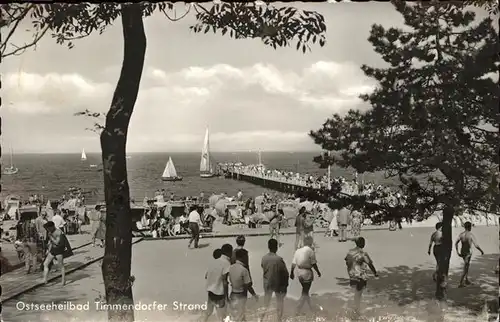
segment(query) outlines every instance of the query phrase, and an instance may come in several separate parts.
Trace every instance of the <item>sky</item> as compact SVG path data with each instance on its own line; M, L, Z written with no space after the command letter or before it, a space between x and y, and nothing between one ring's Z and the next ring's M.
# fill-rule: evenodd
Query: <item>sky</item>
M366 109L370 107L357 96L373 89L373 81L365 77L359 67L363 64L379 67L382 62L367 40L372 23L379 23L388 27L402 26L402 18L389 3L369 2L364 4L344 3L294 3L297 8L317 11L325 17L327 42L325 47L313 46L312 51L304 54L293 47L273 49L256 39L235 40L219 34L194 34L188 28L195 22L194 11L179 21L171 22L159 12L145 19L147 42L145 65L138 98L130 125L127 147L128 152L188 152L201 151L205 129L209 126L211 151L313 151L318 149L307 132L320 128L323 122L334 113L342 114L351 109ZM30 49L21 55L7 58L2 62L2 147L14 149L15 153L79 153L83 147L88 152L100 152L99 136L90 130L94 120L73 114L86 109L96 112L104 112L108 109L121 66L123 46L121 24L118 20L101 35L97 34L75 41L72 49L59 45L49 36L42 39L34 50ZM22 44L30 39L26 24L13 39L13 43ZM185 9L180 3L175 11L180 16Z

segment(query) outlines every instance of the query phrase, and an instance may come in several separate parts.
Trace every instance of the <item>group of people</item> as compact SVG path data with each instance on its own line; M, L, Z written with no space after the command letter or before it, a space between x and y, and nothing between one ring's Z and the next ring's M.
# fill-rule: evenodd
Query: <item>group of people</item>
M39 259L42 259L42 264L44 282L47 283L48 275L54 263L57 264L61 272L61 284L65 285L65 280L64 257L68 257L73 254L71 246L63 230L64 224L64 218L57 212L52 216L51 220L47 220L46 214L41 214L35 219L25 223L23 241L17 244L16 248L18 255L22 253L25 264L25 269L27 274L35 273L38 269Z
M246 309L249 293L257 302L260 298L255 291L249 265L249 254L245 247L245 236L237 236L235 249L231 244L226 244L213 252L214 259L210 264L205 275L207 296L207 309L204 315L204 322L215 312L220 322L224 320L230 315L235 322L246 321ZM297 248L293 256L289 270L282 256L277 254L280 242L272 238L268 240L268 253L261 258L264 297L262 311L259 316L259 321L264 320L268 313L271 300L274 293L276 300L276 313L278 321L283 321L284 303L290 281L296 278L302 287L301 295L296 308L296 315L301 315L305 304L311 312L323 309L312 304L310 294L311 287L316 276L321 279L321 275L313 244L313 237L305 236L301 247ZM367 284L368 274L368 268L375 276L379 276L369 255L364 251L365 241L364 237L359 237L354 240L356 246L347 252L345 260L347 270L350 280L350 284L354 291L354 314L359 315L360 311L361 296Z
M271 180L279 181L301 186L318 189L331 189L332 186L338 186L343 193L354 194L358 192L357 174L354 175L354 180L348 180L343 177L330 178L326 175L318 176L312 175L307 173L305 174L290 171L273 169L274 170L268 169L263 165L249 165L235 164L231 165L225 165L233 171L240 174L258 176Z
M460 233L454 244L456 252L459 257L463 259L464 264L459 286L461 288L471 284L468 277L469 270L471 262L473 247L477 248L483 256L484 252L479 245L475 236L472 232L472 222L465 222L463 226L464 227L464 231ZM440 267L444 264L443 261L446 261L448 256L447 252L452 250L446 248L444 244L442 228L442 221L435 224L435 231L431 234L428 250L428 254L431 255L431 249L436 261L436 269L432 277L434 281L436 281L440 272ZM498 272L498 263L495 271ZM449 245L450 249L451 245Z

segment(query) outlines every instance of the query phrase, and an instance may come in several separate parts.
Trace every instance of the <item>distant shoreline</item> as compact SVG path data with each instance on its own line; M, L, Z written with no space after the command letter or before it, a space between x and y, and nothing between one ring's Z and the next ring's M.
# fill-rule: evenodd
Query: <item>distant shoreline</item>
M174 154L200 154L200 151L151 151L149 152L127 152L127 155L155 154L165 154L169 153ZM16 156L25 155L80 155L82 151L74 152L19 152L15 153ZM313 151L271 151L261 150L260 153L268 153L291 154L317 154L322 152L321 150ZM242 151L219 151L215 150L210 153L221 154L253 154L259 151L250 151L246 150ZM100 151L85 150L86 154L99 154L102 152Z

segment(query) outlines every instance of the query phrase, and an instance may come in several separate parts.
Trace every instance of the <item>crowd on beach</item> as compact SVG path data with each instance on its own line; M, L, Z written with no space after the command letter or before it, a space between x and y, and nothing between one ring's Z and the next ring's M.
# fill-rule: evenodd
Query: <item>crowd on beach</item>
M355 173L356 180L348 180L342 176L330 178L330 182L327 175L319 176L315 176L307 173L303 174L297 172L274 169L267 169L264 165L260 164L261 165L234 165L231 167L234 172L241 174L260 177L263 178L305 187L317 189L329 189L333 186L340 186L343 193L348 194L356 194L358 189L357 176Z
M263 165L245 165L239 164L228 166L236 173L264 178L270 180L321 190L323 191L331 189L338 191L344 195L355 196L363 196L375 205L382 205L395 210L404 208L409 202L408 197L402 192L392 187L370 182L365 182L364 178L360 180L358 173L354 171L351 181L342 176L329 178L327 175L315 176L308 174L302 174L284 170L268 169ZM456 227L461 226L467 221L471 221L474 225L498 225L498 216L492 213L488 213L484 212L462 212L455 216L454 223ZM405 215L398 214L391 222L391 231L397 227L401 228L401 222L412 224L414 216L409 213ZM377 221L376 216L372 216L370 222ZM416 218L420 220L424 218Z
M105 237L105 212L100 210L100 205L89 211L84 204L84 196L79 189L73 188L58 200L49 201L44 205L44 196L31 195L27 201L20 200L14 216L18 219L14 227L15 231L14 235L2 229L2 241L7 242L12 242L19 261L24 263L26 271L29 274L41 269L46 276L48 267L52 268L53 263L63 261L58 256L58 247L64 247L63 254L65 258L72 254L72 249L65 235L82 233L82 225L91 224L91 234L94 245L103 246ZM8 272L13 268L7 259L2 255L3 272ZM53 246L60 244L60 240L64 241L64 246ZM57 265L62 269L63 265Z

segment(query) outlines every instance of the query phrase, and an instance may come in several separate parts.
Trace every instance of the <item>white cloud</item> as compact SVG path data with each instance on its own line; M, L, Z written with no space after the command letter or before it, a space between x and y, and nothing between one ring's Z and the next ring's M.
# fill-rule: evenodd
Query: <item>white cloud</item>
M168 72L151 66L145 68L139 94L130 127L128 147L134 150L149 150L180 149L197 150L205 127L211 126L213 146L216 150L244 147L243 151L252 148L271 149L293 149L310 148L314 146L306 133L313 127L321 125L325 118L336 112L343 113L349 109L364 107L357 95L370 91L373 87L356 65L319 61L299 71L277 69L274 65L260 63L240 69L226 64L219 64L208 67L191 67L172 72ZM115 84L85 78L77 74L48 74L44 75L22 72L5 75L3 98L10 117L34 117L41 114L50 117L65 115L67 122L74 122L73 112L88 109L92 111L107 111L112 97ZM84 130L75 128L68 136L78 137L88 135ZM51 130L47 126L44 131L48 136Z

